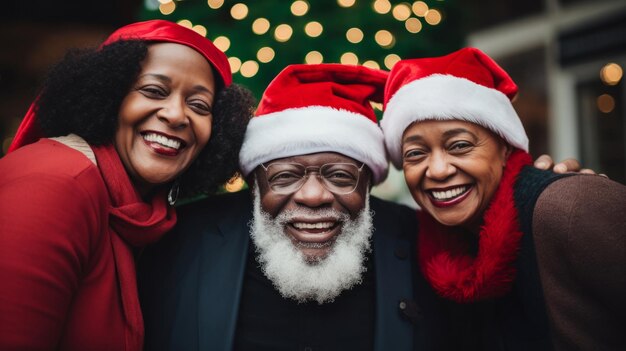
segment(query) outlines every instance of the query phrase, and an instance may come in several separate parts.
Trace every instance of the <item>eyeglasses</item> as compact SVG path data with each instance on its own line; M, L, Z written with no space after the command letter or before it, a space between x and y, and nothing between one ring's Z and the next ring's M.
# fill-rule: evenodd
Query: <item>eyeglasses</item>
M287 195L296 192L303 186L307 179L312 173L316 173L316 175L326 190L338 195L346 195L352 193L356 188L358 184L361 172L364 167L364 163L360 167L351 163L330 163L324 164L318 167L314 166L305 167L304 165L296 163L273 163L267 166L261 164L266 173L266 179L271 190L276 194Z

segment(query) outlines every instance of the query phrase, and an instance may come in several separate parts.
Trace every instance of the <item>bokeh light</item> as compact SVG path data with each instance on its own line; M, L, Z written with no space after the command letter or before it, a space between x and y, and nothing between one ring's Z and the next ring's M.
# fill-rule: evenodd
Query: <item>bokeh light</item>
M378 102L370 101L370 105L376 110L382 111L383 109L383 104Z
M245 18L248 14L248 6L242 3L238 3L234 5L233 5L230 11L231 16L235 19L237 20L241 20Z
M307 23L305 27L305 32L308 36L313 37L317 37L321 35L323 31L323 27L319 22L313 21L308 23Z
M397 5L393 8L392 14L395 19L399 21L404 21L410 17L411 15L411 8L406 4L402 3Z
M224 185L224 189L228 192L236 192L242 189L245 183L243 179L240 175L235 176L231 179Z
M192 31L193 30L197 33L204 37L207 33L207 28L202 25L196 25L192 27Z
M380 69L380 65L376 61L372 60L368 60L364 62L363 61L363 66L375 69Z
M310 51L305 57L305 62L308 64L318 64L323 62L323 56L320 52L316 51Z
M193 26L192 22L188 20L184 19L179 21L176 23L184 27L191 29Z
M613 111L615 107L615 101L613 97L611 95L607 94L603 94L598 97L596 102L597 104L598 109L603 113L609 113Z
M337 0L337 3L342 7L350 7L354 5L356 1L357 0Z
M218 9L224 4L224 0L208 0L207 2L208 6L212 9Z
M413 17L408 19L405 23L405 27L408 32L413 33L418 33L422 30L422 25L418 18Z
M293 2L290 8L292 14L296 16L301 16L305 15L308 11L309 9L309 5L306 1L300 0Z
M347 52L343 54L342 53L340 60L340 61L342 64L353 65L357 65L358 63L358 59L357 55L351 52Z
M358 28L350 28L346 33L346 37L349 42L354 43L358 43L362 41L364 36L363 32Z
M168 2L164 3L160 3L159 7L159 11L164 15L168 15L172 14L175 10L176 9L176 5L173 0L172 2L171 0Z
M384 60L385 67L390 70L391 70L396 63L402 59L396 54L390 54L386 56Z
M289 25L285 24L280 24L282 25L277 26L274 32L274 36L277 41L280 42L284 42L288 41L291 37L293 33L293 29Z
M231 44L230 39L224 36L218 36L213 40L213 44L219 49L223 52L225 52L229 49Z
M442 18L441 14L438 10L434 9L429 9L425 16L425 20L428 24L433 25L437 25L440 23Z
M275 56L275 51L270 47L263 47L257 51L257 60L263 63L267 63L273 60Z
M378 30L375 35L375 39L376 43L380 45L382 47L387 48L392 46L394 42L394 38L392 34L389 31L385 30Z
M623 70L619 64L613 63L608 63L601 69L600 74L601 79L603 83L610 86L617 85L621 80L623 76Z
M237 57L232 56L234 57L228 57L228 61L231 68L231 73L237 73L240 69L242 64L241 60Z
M264 34L269 30L270 26L270 21L265 18L259 18L254 21L252 25L252 29L255 34L260 35Z
M253 60L249 60L242 63L240 70L240 73L243 77L250 78L254 76L258 73L259 68L259 64L255 61Z
M388 13L391 9L391 3L387 0L377 0L373 3L373 7L374 11L380 14L384 14Z
M420 17L424 17L428 11L429 9L428 5L423 1L415 1L412 6L412 10L415 15Z

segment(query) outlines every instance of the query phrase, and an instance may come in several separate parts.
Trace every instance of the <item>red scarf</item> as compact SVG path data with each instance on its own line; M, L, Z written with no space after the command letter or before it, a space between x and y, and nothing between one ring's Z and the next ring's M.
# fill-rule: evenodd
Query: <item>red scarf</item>
M108 189L112 206L110 210L110 225L116 233L132 246L139 247L157 241L176 224L176 216L175 209L167 203L164 191L158 193L153 196L151 203L144 202L132 183L115 149L112 145L91 147L95 154L102 177Z
M144 202L132 183L115 149L111 144L105 146L91 146L96 157L101 175L108 189L111 202L111 206L109 210L109 224L113 232L111 236L123 308L127 323L126 344L126 350L141 350L143 346L144 329L142 316L137 294L136 275L134 259L130 246L139 247L157 241L176 224L176 210L166 202L166 195L163 191L155 194L152 199L151 203Z
M514 265L519 248L522 235L513 196L514 192L513 187L517 177L523 167L532 163L532 159L528 153L516 149L509 157L499 186L484 216L484 222L478 237L478 252L475 258L469 254L468 242L459 239L459 235L467 235L454 228L442 225L424 211L418 211L420 230L418 238L418 260L420 267L426 278L439 295L460 303L473 302L502 296L509 292L516 274Z

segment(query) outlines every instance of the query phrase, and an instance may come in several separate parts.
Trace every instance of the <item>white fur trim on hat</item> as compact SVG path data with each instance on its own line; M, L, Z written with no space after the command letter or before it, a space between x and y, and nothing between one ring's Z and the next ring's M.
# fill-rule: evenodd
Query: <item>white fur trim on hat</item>
M241 168L245 176L251 173L258 165L275 159L321 152L336 152L344 155L366 164L373 173L374 184L380 183L387 176L388 166L382 131L377 124L360 114L344 110L321 106L306 106L308 107L288 109L252 118L248 125L239 158Z
M410 82L398 89L388 102L381 123L384 134L386 147L392 162L396 168L402 168L402 137L406 128L416 121L431 120L462 120L478 124L498 134L514 147L528 151L528 138L521 122L508 97L499 91L475 83L467 79L449 75L434 74L430 76Z

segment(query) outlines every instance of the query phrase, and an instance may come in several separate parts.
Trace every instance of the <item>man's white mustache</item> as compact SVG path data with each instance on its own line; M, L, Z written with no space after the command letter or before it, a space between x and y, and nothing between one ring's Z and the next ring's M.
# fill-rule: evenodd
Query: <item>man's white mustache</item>
M308 220L313 221L321 219L330 219L337 222L344 222L350 219L349 215L346 214L334 209L320 209L316 210L303 208L302 209L286 210L279 214L274 220L278 224L285 225L292 222L297 219L300 220Z

